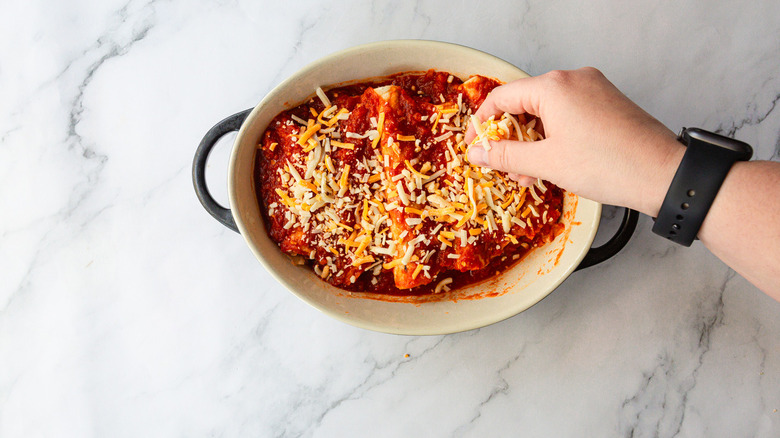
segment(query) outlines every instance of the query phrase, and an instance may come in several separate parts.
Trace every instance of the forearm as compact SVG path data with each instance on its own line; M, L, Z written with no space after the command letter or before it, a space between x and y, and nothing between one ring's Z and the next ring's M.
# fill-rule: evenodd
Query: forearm
M776 300L780 302L780 163L764 161L738 162L732 168L718 193L698 235L701 240L714 254L756 286Z
M699 239L711 252L760 289L780 302L780 214L780 163L764 161L736 162L724 181L698 233ZM664 166L658 167L655 180L646 186L642 199L637 201L634 207L651 216L656 218L666 192L684 153L685 148L681 145L678 149L673 149L664 161Z

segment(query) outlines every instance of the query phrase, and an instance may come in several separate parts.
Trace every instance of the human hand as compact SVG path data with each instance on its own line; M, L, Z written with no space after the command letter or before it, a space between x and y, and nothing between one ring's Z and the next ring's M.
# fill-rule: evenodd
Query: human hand
M528 113L540 117L546 139L534 142L509 141L491 141L491 150L487 151L477 144L471 146L468 157L472 163L508 172L511 178L529 186L537 177L550 181L567 190L599 202L633 208L655 217L684 152L684 148L676 139L675 134L627 98L595 68L585 68L574 71L554 71L540 76L517 80L492 90L475 115L482 121L493 115ZM469 144L475 136L474 128L470 126L465 139Z

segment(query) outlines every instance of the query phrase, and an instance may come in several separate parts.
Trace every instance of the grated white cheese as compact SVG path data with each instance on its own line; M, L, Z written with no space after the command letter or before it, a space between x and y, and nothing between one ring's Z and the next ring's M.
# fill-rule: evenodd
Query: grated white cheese
M449 291L449 288L446 286L453 282L453 278L448 278L441 280L436 286L434 292L439 293L443 291Z
M317 95L320 99L325 107L327 108L331 106L331 102L330 101L324 92L321 87L317 87L316 92Z

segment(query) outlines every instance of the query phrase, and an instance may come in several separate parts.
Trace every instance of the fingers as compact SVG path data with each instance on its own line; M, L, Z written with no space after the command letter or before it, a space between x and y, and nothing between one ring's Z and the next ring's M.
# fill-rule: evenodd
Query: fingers
M537 178L535 177L525 175L513 174L509 174L508 177L512 180L516 181L520 185L525 187L529 187L537 182Z
M490 93L484 102L480 107L476 114L482 121L492 115L497 115L507 112L511 114L518 114L529 113L538 116L538 102L539 90L542 84L543 77L530 77L511 82L496 88Z
M490 141L491 149L488 151L480 145L472 145L468 152L468 159L473 164L503 171L516 176L515 180L524 185L528 185L529 175L534 177L541 176L544 171L550 164L549 159L550 153L549 140L544 140L532 142L527 142L507 140ZM531 184L536 180L532 177Z
M492 115L499 115L505 112L512 114L519 114L528 113L539 116L539 97L542 77L531 77L518 80L495 88L490 93L475 114L482 121L487 119ZM476 135L473 126L469 126L465 136L466 143L470 143Z

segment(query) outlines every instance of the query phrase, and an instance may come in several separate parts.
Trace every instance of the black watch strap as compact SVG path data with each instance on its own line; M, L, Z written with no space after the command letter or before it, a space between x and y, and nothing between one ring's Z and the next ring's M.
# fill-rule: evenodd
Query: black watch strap
M653 228L653 232L685 246L690 246L697 234L721 186L733 164L738 161L748 161L752 155L752 148L746 143L696 128L683 128L678 139L686 145L687 149L666 195Z

